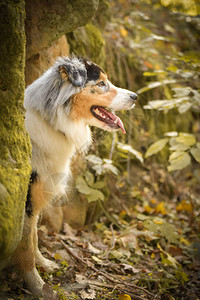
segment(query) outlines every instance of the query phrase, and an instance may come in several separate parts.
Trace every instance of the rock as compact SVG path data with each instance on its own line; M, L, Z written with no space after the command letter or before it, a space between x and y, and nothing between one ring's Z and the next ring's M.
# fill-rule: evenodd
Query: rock
M72 31L76 28L83 25L87 24L92 17L96 11L98 7L98 0L75 0L71 1L67 0L56 0L58 1L50 0L36 0L34 1L30 0L26 0L26 37L27 35L26 51L27 59L33 55L37 54L40 50L51 45L51 43L59 38L64 34Z
M51 46L47 48L45 48L40 51L35 55L31 56L30 58L26 60L25 74L26 86L30 84L35 80L42 75L44 71L45 71L53 65L58 56L65 56L69 55L69 46L65 35L62 36L62 37L57 40L53 42Z
M83 56L87 57L98 64L102 67L104 67L105 59L105 42L101 32L98 27L90 23L85 26L77 29L67 35L67 39L70 46L70 47L75 55Z
M85 225L86 219L87 210L88 206L88 203L85 197L79 194L70 202L70 203L64 206L63 207L63 222L65 222L67 223L74 228L79 228Z

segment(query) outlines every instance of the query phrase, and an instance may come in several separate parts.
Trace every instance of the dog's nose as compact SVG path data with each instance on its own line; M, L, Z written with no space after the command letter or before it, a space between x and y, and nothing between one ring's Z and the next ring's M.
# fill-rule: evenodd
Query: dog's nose
M133 93L130 94L131 99L136 100L137 98L137 94Z

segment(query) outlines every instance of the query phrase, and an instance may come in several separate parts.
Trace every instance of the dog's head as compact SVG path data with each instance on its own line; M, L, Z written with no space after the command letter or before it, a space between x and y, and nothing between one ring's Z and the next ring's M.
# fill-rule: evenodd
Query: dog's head
M136 94L125 89L122 89L115 86L109 81L105 72L97 64L81 58L79 59L76 58L66 62L59 67L60 74L63 80L70 81L73 86L81 88L79 91L70 97L70 118L75 121L78 121L82 119L88 124L94 126L110 131L121 129L125 134L125 130L122 121L115 115L114 111L125 110L130 109L134 107L137 96Z
M108 79L105 73L97 64L82 58L73 57L73 58L63 57L58 59L54 66L50 69L40 78L26 89L25 108L33 108L38 110L45 118L49 120L52 125L56 119L56 128L59 129L62 123L67 123L63 121L66 118L74 123L83 123L87 125L96 126L108 131L112 131L120 129L125 133L123 124L119 117L115 115L115 111L130 109L134 107L138 95L128 90L119 88L113 85Z

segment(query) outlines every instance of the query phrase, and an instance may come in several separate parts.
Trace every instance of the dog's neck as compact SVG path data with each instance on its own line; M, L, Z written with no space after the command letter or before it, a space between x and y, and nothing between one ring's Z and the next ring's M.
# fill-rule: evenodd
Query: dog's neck
M78 151L85 152L89 147L91 143L91 134L90 130L88 126L82 123L77 123L65 120L64 124L60 125L61 124L55 124L55 128L42 118L38 112L31 110L26 112L26 118L25 122L26 128L30 136L32 145L32 169L38 172L40 177L44 177L48 174L50 177L53 174L62 173L66 173L66 174L70 172L70 161L73 155Z

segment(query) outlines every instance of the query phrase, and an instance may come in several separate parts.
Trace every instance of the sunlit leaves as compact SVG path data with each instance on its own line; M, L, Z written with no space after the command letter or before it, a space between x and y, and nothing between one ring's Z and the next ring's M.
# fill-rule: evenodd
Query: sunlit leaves
M138 151L132 148L132 146L130 145L119 143L117 145L118 149L119 149L124 152L126 153L130 153L136 157L142 164L143 162L143 158L142 154Z
M179 12L179 11L187 13L189 15L194 16L200 14L200 11L199 4L198 0L161 0L161 4L164 6L169 7L175 12Z
M169 172L177 170L180 170L186 167L190 164L191 160L191 158L188 153L184 152L178 152L175 159L171 159L170 162L170 164L167 168Z
M195 160L200 163L200 149L198 148L192 148L190 151Z
M144 109L148 109L152 110L152 109L156 110L167 111L171 109L178 108L178 113L182 114L191 109L200 111L200 93L192 88L188 87L178 88L178 87L172 89L174 93L174 98L170 99L171 100L166 99L160 100L156 100L148 101L148 104L143 106ZM145 90L144 89L143 87L143 93Z
M95 155L89 155L85 158L92 164L91 166L94 171L99 175L105 174L106 172L111 171L113 174L118 175L118 170L113 164L112 160L107 159L103 159L103 160L99 157Z
M169 172L177 170L180 170L188 166L191 162L191 157L189 153L191 153L194 158L197 162L200 162L200 147L198 142L196 145L196 139L194 135L193 134L183 133L171 132L169 132L164 135L168 137L158 140L154 143L150 145L145 154L145 158L147 158L161 151L169 141L169 150L172 151L168 159L170 164L167 168Z
M86 182L82 176L78 176L76 179L76 187L80 193L87 195L91 194L90 193L90 189Z
M91 202L99 200L104 200L104 194L100 191L96 189L89 187L89 186L85 180L82 176L78 176L76 179L76 187L78 191L86 196L88 200L88 202Z
M164 80L162 81L158 81L149 83L148 85L142 88L137 91L138 94L141 94L145 92L155 88L158 87L168 84L176 83L176 80Z
M147 150L145 154L145 158L147 158L152 155L157 153L162 150L167 143L168 143L169 139L168 138L165 138L158 140L150 146Z
M103 179L95 181L94 175L94 171L101 179L107 172L111 172L115 175L118 175L118 169L113 165L112 160L106 159L102 159L99 157L95 155L91 154L91 155L86 156L86 159L90 165L90 166L93 171L86 170L83 174L84 175L80 175L76 178L76 182L75 184L78 191L82 194L84 194L88 201L89 202L91 202L99 200L104 200L104 195L102 191L100 190L104 188L105 184Z
M103 162L101 158L95 155L89 154L91 155L87 155L86 158L87 160L94 164L102 164Z
M195 136L191 134L181 133L180 133L179 137L176 138L176 142L189 146L191 146L195 144L196 142Z

